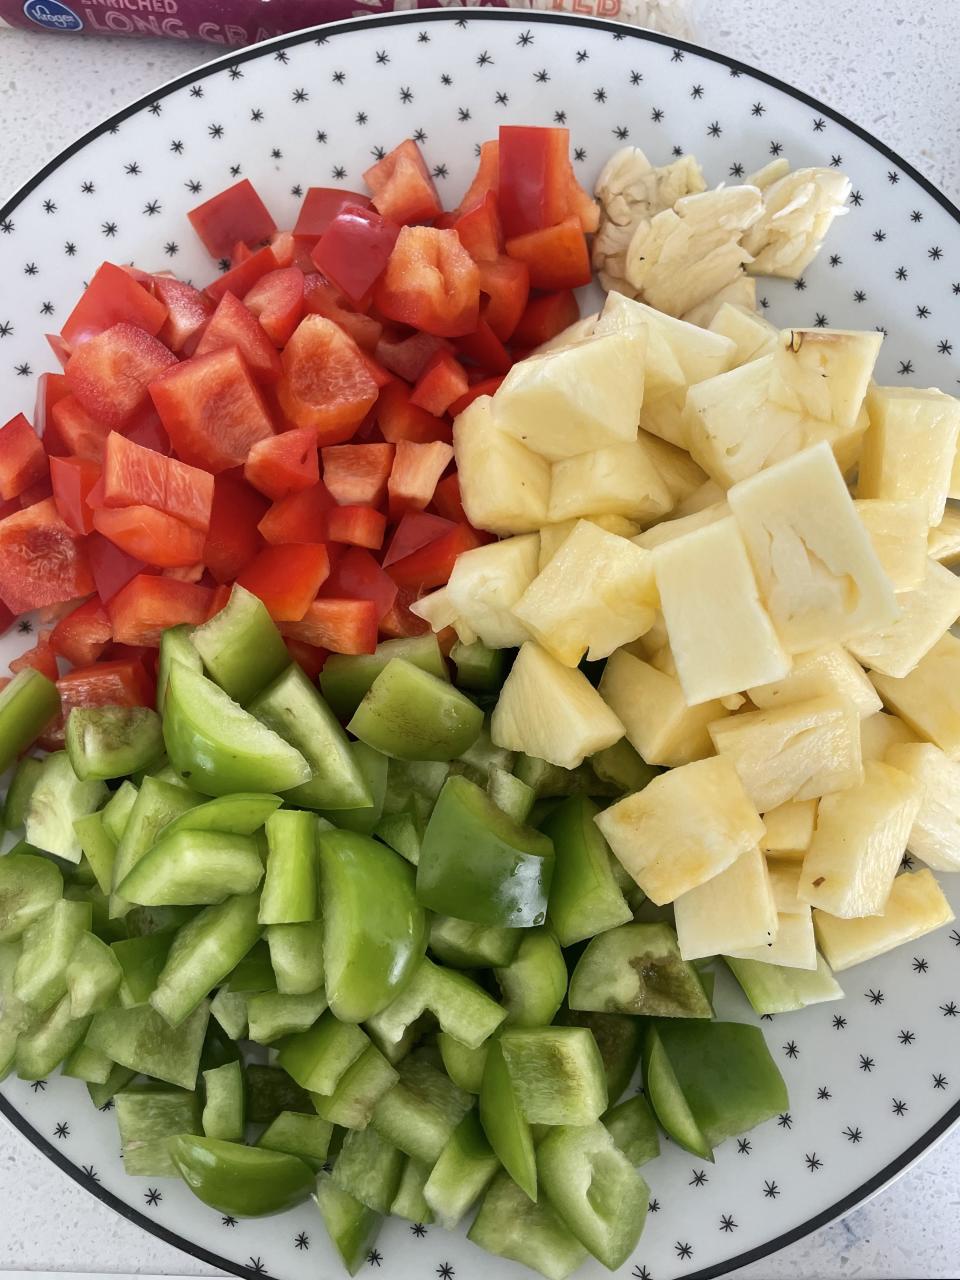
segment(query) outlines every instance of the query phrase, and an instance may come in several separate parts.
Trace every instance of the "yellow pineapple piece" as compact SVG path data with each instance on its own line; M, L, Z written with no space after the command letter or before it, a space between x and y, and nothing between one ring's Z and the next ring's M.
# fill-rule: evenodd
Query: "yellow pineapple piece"
M638 437L670 494L673 505L688 498L698 490L707 479L706 475L685 450L645 431L641 430Z
M652 661L656 655L669 647L669 642L662 613L658 609L655 615L654 621L649 631L624 648L629 652L645 661Z
M814 838L803 862L798 893L802 900L836 917L847 918L877 915L883 911L922 800L923 788L913 777L887 764L872 762L865 766L861 784L821 799Z
M689 515L678 518L665 520L638 534L632 539L636 545L650 550L698 529L703 528L729 517L730 509L726 501L721 501Z
M858 515L863 523L882 567L896 592L908 591L920 586L926 573L928 550L928 529L926 505L919 499L892 501L877 499L858 499L854 504Z
M744 546L733 519L729 517L657 547L652 553L661 607L684 695L691 706L740 691L751 686L783 678L790 668L790 660L780 644L769 616L761 603Z
M897 600L847 490L832 452L822 443L744 481L729 490L728 499L753 564L762 597L786 650L795 653L842 641L870 630L882 628L898 616Z
M917 741L916 735L899 717L879 710L877 713L861 720L861 754L864 765L869 761L885 762L888 750L895 745L902 743L911 743Z
M644 399L648 400L669 392L685 388L687 379L660 325L652 319L659 314L619 292L611 291L607 296L604 306L594 322L593 333L600 334L629 331L640 326L646 331L645 382Z
M911 671L960 615L960 580L948 569L934 561L928 560L925 578L920 588L897 595L900 612L898 617L878 630L849 639L846 646L863 665L887 675L902 678Z
M776 936L770 944L723 953L735 958L752 960L775 965L812 971L818 968L816 944L810 906L805 906L797 913L778 913Z
M616 515L646 523L665 514L673 504L670 493L642 443L636 439L631 442L611 445L553 463L548 513L550 523L597 513Z
M536 454L555 461L623 442L635 441L644 393L644 361L647 330L639 327L592 337L543 355L530 357L515 364L493 396L493 418L496 426Z
M765 812L763 818L766 831L760 842L760 848L768 855L775 855L779 858L801 859L812 839L815 826L818 803L815 798L801 801L789 801Z
M782 706L831 694L838 694L848 699L856 708L861 717L871 716L880 711L882 703L869 679L860 666L845 649L838 645L829 645L795 657L793 667L784 679L767 685L752 688L747 691L752 702L760 709Z
M542 571L553 556L576 526L581 518L577 517L543 526L540 531L539 571ZM602 515L592 514L584 518L607 532L625 538L632 538L640 532L638 524L622 516L606 514Z
M809 906L800 900L798 893L802 868L801 863L795 860L767 857L767 865L774 902L778 915L809 914Z
M579 521L557 552L512 605L514 617L554 658L568 666L575 668L586 653L590 660L602 659L648 630L655 619L657 599L651 554L588 521Z
M674 902L675 922L681 957L688 960L766 946L776 939L778 920L765 860L759 849L754 848L742 854L731 864L711 879L676 898Z
M853 428L861 410L883 338L881 333L820 328L784 330L780 333L772 368L770 395L772 401L805 417L832 424L842 430Z
M742 274L736 276L720 289L683 313L681 319L688 323L708 329L719 311L724 305L734 305L750 311L756 310L756 282L748 276Z
M919 498L925 502L928 526L937 526L942 519L950 486L960 428L960 401L935 389L872 386L866 396L870 425L863 442L857 491L857 497L897 500Z
M688 707L676 677L661 670L623 648L610 656L600 681L599 692L623 724L629 742L648 763L674 767L713 755L713 746L706 725L724 716L724 709L718 700Z
M454 447L464 511L472 525L501 535L534 532L546 523L551 479L549 462L526 448L494 423L491 397L480 397L455 419L453 431Z
M945 871L960 871L960 764L950 759L940 748L928 743L903 743L891 747L888 752L888 763L908 774L919 783L922 789L922 800L908 839L908 849L932 868Z
M526 641L521 647L501 692L491 720L491 736L495 745L536 757L567 769L575 768L587 757L619 741L623 736L623 726L580 670L563 665L533 641Z
M531 634L511 610L536 577L539 563L539 535L527 534L509 538L467 551L457 558L445 590L460 620L489 648L519 647Z
M678 501L674 509L671 513L671 519L688 516L709 507L725 501L727 491L714 481L709 479L685 499Z
M534 349L530 355L540 355L572 345L592 336L600 314L595 312L574 322L566 328Z
M948 506L939 525L929 530L927 548L927 555L950 568L960 564L960 511Z
M920 737L938 745L953 759L960 758L960 640L949 634L943 637L906 677L898 679L877 672L871 673L871 678L885 705L896 713Z
M855 706L837 694L779 708L738 714L708 726L717 752L732 761L748 795L762 814L791 800L813 799L860 784L863 775L860 751L859 718Z
M917 872L896 877L882 915L856 919L837 918L823 911L814 911L814 926L820 949L833 971L841 971L876 957L952 922L955 915L930 869L924 869Z
M784 165L779 170L768 164L750 179L763 188L763 206L761 215L745 234L743 242L753 259L747 269L753 274L797 278L815 257L834 219L848 211L845 206L851 185L849 178L834 168L804 168L791 171Z
M448 627L456 627L461 621L446 588L441 588L415 601L410 607L412 612L429 623L434 632L438 632ZM475 634L469 640L463 634L459 638L465 643L472 643L476 638ZM469 633L469 629L464 627L465 632Z
M675 768L654 778L642 791L630 795L598 814L595 820L619 861L653 902L661 906L711 879L756 845L764 830L760 817L746 795L733 766L725 759L714 757Z
M773 351L778 341L778 330L758 314L744 307L729 303L723 303L709 325L710 330L730 339L735 344L736 350L730 367L738 367Z
M811 419L805 424L804 443L805 449L825 441L830 447L841 471L846 478L858 467L863 441L869 422L865 403L858 417L851 428L839 428L835 424L825 423Z

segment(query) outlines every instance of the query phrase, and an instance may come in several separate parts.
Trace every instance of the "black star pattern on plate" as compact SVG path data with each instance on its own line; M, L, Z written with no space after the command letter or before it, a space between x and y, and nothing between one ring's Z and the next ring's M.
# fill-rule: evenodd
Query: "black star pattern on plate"
M327 141L328 136L326 131L318 130L315 135L315 140L319 143L324 145Z
M100 1179L96 1169L91 1165L83 1165L81 1168L81 1172L91 1181L99 1183Z
M929 963L925 958L914 956L912 962L912 967L913 971L919 974L923 974L927 972L929 967Z
M857 289L853 295L853 300L858 303L863 303L867 297L866 293L862 290Z
M912 374L914 371L913 361L909 360L899 362L898 373L901 376L906 376Z
M49 301L45 301L41 304L40 311L42 315L52 315L55 309L53 303Z
M69 1123L65 1122L60 1122L55 1127L54 1134L59 1140L63 1140L69 1137L70 1133Z
M796 1041L791 1040L782 1046L784 1052L789 1059L796 1059L799 1055L799 1049Z
M468 25L468 20L464 18L457 19L455 24L458 28L465 29Z
M153 1188L149 1188L144 1194L144 1198L147 1205L152 1206L158 1205L163 1200L163 1194L159 1189Z
M80 189L82 194L94 194L96 189L95 185L92 181L87 180L83 182L82 181Z
M304 1232L300 1232L294 1239L295 1247L299 1250L307 1250L310 1246L309 1236Z
M645 1265L635 1265L630 1273L634 1280L652 1280L651 1274Z
M934 261L937 261L941 259L943 255L942 249L938 246L934 245L927 250L927 254L928 258Z
M413 1235L419 1238L423 1238L428 1234L426 1226L422 1223L410 1223L410 1229Z
M613 130L614 135L618 140L623 141L629 137L629 129L625 126L620 125L615 127Z
M412 136L414 140L419 144L424 143L427 139L427 135L422 128L418 128Z
M684 58L684 52L681 50L676 48L672 50L671 61L675 63L682 62Z
M794 282L794 286L797 291L803 291L807 288L805 279L802 276L797 278Z
M847 1126L842 1132L849 1142L855 1145L860 1143L862 1139L862 1131L859 1127Z
M877 229L872 234L874 241L879 242L885 241L886 237L886 232L881 229Z
M9 218L4 218L0 223L0 232L6 235L12 234L15 229L15 223Z
M228 1227L236 1227L238 1219L231 1215L222 1215L221 1220L222 1225Z
M58 205L50 198L43 200L42 207L45 213L51 214L56 213Z
M763 1193L766 1198L777 1198L781 1194L777 1182L768 1180L764 1182L764 1189Z
M208 134L210 138L218 140L222 138L224 134L224 127L218 123L211 123L207 129Z
M149 105L148 110L151 115L158 116L162 113L162 104L158 100Z
M843 163L841 154L832 154L830 160L830 167L840 167Z
M108 221L101 224L101 230L104 236L111 238L117 234L118 224L112 221Z
M942 1090L946 1089L948 1082L947 1078L941 1073L932 1074L933 1087L938 1090Z
M108 127L108 134L115 135L119 133L119 123L114 123Z
M859 1056L859 1067L861 1071L868 1073L872 1071L875 1065L875 1058L861 1054Z
M282 153L281 149L277 148L273 148L270 154L272 159L278 160L282 158Z
M296 198L301 198L303 195L303 187L299 184L295 184L290 190L290 194ZM378 159L383 159L382 154L376 157Z
M309 100L309 94L307 90L301 87L294 89L291 95L291 100L295 103L299 104Z
M145 216L154 216L160 212L162 207L158 200L151 200L145 204L142 211Z
M817 1157L816 1152L805 1154L804 1159L808 1169L811 1173L820 1170L823 1166L823 1161Z
M338 70L333 73L332 78L334 83L342 85L346 80L346 74L343 70Z
M370 1266L381 1267L383 1256L377 1249L371 1249L367 1255L367 1261Z
M274 59L279 62L286 64L289 60L289 55L287 51L283 49L277 50L274 55Z
M943 1016L952 1018L957 1017L959 1012L957 1004L951 1000L950 1002L939 1006Z
M704 1170L692 1170L692 1176L688 1184L689 1186L701 1187L706 1184L709 1180L708 1176Z
M384 49L376 52L376 63L379 65L384 65L390 62L390 57L388 51Z
M243 78L244 73L240 67L235 64L228 69L229 78L234 81Z
M755 117L761 117L765 112L766 108L762 103L757 102L752 105L751 111L751 115Z
M435 1269L435 1274L442 1280L451 1280L455 1274L455 1270L449 1262L444 1262Z
M182 154L184 150L184 144L182 140L178 139L171 140L169 149L176 154Z
M487 50L483 50L475 59L476 65L481 67L493 64L494 60Z
M248 1259L248 1266L258 1275L266 1275L266 1267L259 1255L255 1257L251 1256Z
M696 99L700 99L703 97L704 91L702 84L695 84L691 87L690 94L691 98Z
M735 162L730 167L728 172L730 176L739 178L743 176L745 171L743 163Z
M877 1006L883 1004L885 997L882 991L875 989L870 989L864 993L866 997L872 1005Z
M526 47L533 43L535 38L528 29L519 35L516 42L519 46Z
M737 1148L738 1154L750 1155L752 1146L752 1142L748 1139L742 1138L737 1140Z
M937 350L939 354L945 354L947 355L952 354L953 348L952 343L947 339L941 339L937 345Z
M828 1101L832 1099L832 1094L827 1086L819 1086L817 1093L817 1100L822 1101Z
M399 92L399 96L402 103L407 104L413 101L414 94L412 90L409 86L402 86Z
M678 1259L683 1260L687 1260L691 1258L693 1253L692 1247L689 1243L677 1241L674 1246Z
M22 363L15 365L15 373L19 376L27 377L32 375L32 368L28 362L22 362Z
M506 106L509 102L509 95L503 91L498 91L495 96L495 102L497 105ZM563 113L555 113L555 117L558 115Z
M900 1044L904 1046L910 1046L915 1040L915 1033L909 1030L900 1029L897 1037Z
M342 166L335 166L332 170L332 175L335 180L343 180L346 176L346 169Z
M241 165L237 163L230 166L229 172L232 177L236 177L240 175L241 171Z
M432 171L432 177L440 179L444 179L448 177L448 167L442 163L435 166Z
M174 241L169 241L164 244L164 252L169 256L175 256L179 251L179 245Z
M129 176L139 176L142 171L138 163L134 161L124 165L124 172Z
M905 281L908 277L909 273L907 267L900 265L894 274L896 279L900 281Z
M659 1212L661 1207L659 1200L655 1198L648 1202L648 1211L655 1214Z
M675 145L672 149L672 153L675 157L679 157L683 155L683 148L679 145Z
M452 77L447 73L443 73L440 77L440 83L446 87L452 86L453 82Z
M777 141L771 141L769 148L770 156L779 157L783 151L783 147L781 143Z
M793 1122L792 1116L789 1112L779 1113L777 1120L778 1126L788 1130L792 1128Z
M931 313L929 308L924 305L918 305L916 308L916 314L917 318L922 319L928 318Z
M258 123L263 121L264 117L264 111L260 108L253 108L250 113L250 118L251 122Z
M585 148L579 147L574 150L574 159L581 162L586 159L587 154Z
M907 1103L900 1099L892 1098L892 1112L898 1116L903 1116L909 1108L908 1107Z
M924 215L921 210L912 210L910 216L911 221L918 223L923 221Z
M951 287L954 295L960 295L960 281L956 282L953 282Z
M815 327L823 328L828 326L828 319L823 313L817 312L815 318Z
M184 185L191 194L199 194L202 189L202 185L200 181L193 179L185 181Z
M110 1098L103 1104L97 1109L102 1112L107 1112L113 1109L114 1105L113 1099Z
M605 103L607 95L606 91L602 86L593 91L593 96L596 101L600 103Z
M28 619L22 619L18 624L17 630L21 634L28 634L32 633L33 625ZM31 1089L36 1093L46 1091L46 1080L38 1080L31 1083Z
M418 34L418 43L428 43L431 41L431 37L427 31L420 31Z
M204 90L203 86L199 84L191 86L189 93L192 98L203 98L204 94Z
M30 262L24 265L24 274L31 276L35 276L40 272L35 262Z
M12 323L8 321L0 322L0 338L4 338L12 335L14 331L14 327Z
M718 137L722 134L722 128L718 121L712 121L707 130L708 136L715 138Z
M469 108L461 107L458 110L458 121L462 123L469 121L471 118L471 113Z
M643 82L643 77L642 73L636 70L632 70L630 74L630 84L633 86L637 86Z
M737 1229L738 1225L732 1215L721 1215L720 1220L720 1225L719 1229L724 1232L729 1233Z
M651 112L651 120L655 123L661 123L664 117L664 113L662 109L658 108L654 108Z

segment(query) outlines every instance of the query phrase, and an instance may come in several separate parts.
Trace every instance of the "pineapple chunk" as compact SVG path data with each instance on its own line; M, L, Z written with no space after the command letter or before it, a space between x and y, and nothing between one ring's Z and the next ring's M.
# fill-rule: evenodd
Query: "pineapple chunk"
M770 944L725 953L737 959L746 959L783 967L813 971L817 969L817 954L811 909L805 905L799 913L778 913L776 937Z
M898 616L898 603L846 488L835 459L827 444L819 444L733 487L727 497L746 544L763 599L785 648L791 653L803 652L885 626Z
M455 421L453 431L455 455L464 510L472 525L501 535L534 532L546 523L550 486L550 465L494 424L491 397L478 397Z
M642 443L636 439L631 442L611 445L553 463L548 518L551 523L586 516L592 513L612 514L646 523L665 514L673 504L670 493Z
M599 312L595 312L574 322L566 328L531 351L530 355L541 355L567 347L571 346L593 335L599 316Z
M715 481L708 479L687 498L677 502L676 506L671 514L671 518L685 517L726 500L726 491L718 485Z
M775 182L786 176L790 171L790 164L787 158L782 156L770 161L759 169L748 175L744 180L748 184L759 188L763 192Z
M781 647L769 616L761 604L744 545L733 519L729 517L659 546L652 554L663 613L684 696L691 706L785 677L790 667L790 658Z
M446 588L441 588L410 604L411 612L427 622L435 633L449 627L456 627L460 619ZM460 637L464 643L470 643L477 638L474 634L472 641Z
M574 668L586 654L591 661L605 658L621 645L634 640L653 625L657 602L651 554L587 521L580 520L543 571L534 577L512 608L516 619L556 660Z
M684 517L666 520L652 526L632 539L636 545L650 550L698 529L706 527L729 517L730 509L726 501L721 501Z
M820 802L816 830L802 867L798 893L802 900L836 917L849 918L882 914L922 800L923 788L913 777L887 764L872 762L864 767L864 782L838 794L823 797Z
M630 795L594 817L618 860L653 902L661 906L709 880L732 864L740 855L754 848L763 833L763 824L745 792L732 765L725 759L715 757L678 767L654 778L642 791Z
M653 661L656 656L664 651L669 651L669 642L662 613L658 609L653 623L649 631L635 641L625 647L627 651L643 660Z
M731 304L753 312L756 308L756 282L748 276L741 274L709 296L682 314L681 318L686 322L708 330L719 311L724 305Z
M622 442L635 441L644 391L645 328L637 328L595 336L543 355L530 357L514 365L493 397L493 420L498 427L538 455L554 461Z
M870 761L884 762L890 748L901 743L912 743L917 741L916 736L906 724L896 716L880 711L861 721L861 754L864 764Z
M926 573L928 550L928 528L926 505L919 499L896 501L873 499L858 499L854 505L866 530L882 567L896 592L909 591L920 586Z
M680 389L660 395L646 397L640 416L640 427L642 431L678 448L687 450L689 442L689 434L685 418L686 388Z
M799 885L802 869L799 861L774 859L767 858L767 866L776 910L780 915L809 914L809 906L800 900L798 895Z
M775 709L740 714L711 724L709 730L717 752L731 760L748 794L760 812L772 810L788 801L816 798L860 784L863 774L860 752L859 717L854 706L837 694Z
M670 343L660 324L651 318L660 314L618 291L608 293L605 303L594 323L593 333L600 335L615 332L628 332L637 327L645 329L647 338L644 397L645 401L666 393L684 389L687 381L683 368L674 353Z
M949 759L941 749L931 744L907 743L893 746L888 751L888 763L908 774L920 784L923 790L923 797L908 840L908 849L932 868L945 871L960 871L960 764Z
M954 920L954 914L931 870L924 869L917 872L896 876L883 915L858 919L840 919L821 911L814 911L814 926L820 949L834 971L841 971L881 955L905 943L910 942Z
M777 935L778 920L765 859L757 848L742 854L728 867L706 882L676 898L674 905L675 922L681 958L688 960L770 945Z
M937 526L943 517L955 459L960 428L960 401L935 389L872 386L866 396L870 425L863 442L857 491L857 497L896 500L919 498L925 502L928 526Z
M491 736L495 745L527 754L566 769L577 768L584 758L612 745L624 736L623 726L582 673L563 665L531 640L522 645L504 685L491 720Z
M684 449L679 448L642 429L638 437L670 494L672 505L688 498L700 488L707 479L706 475Z
M709 325L710 330L734 341L736 349L731 367L737 367L770 353L775 349L778 339L778 330L761 316L743 307L730 303L723 303Z
M815 257L834 219L846 212L845 203L851 188L850 180L834 168L805 168L786 173L776 181L767 182L766 175L769 166L758 175L764 181L762 213L743 236L743 244L754 260L746 268L753 275L769 275L790 278L797 278Z
M457 558L445 589L461 623L465 625L489 648L516 647L529 638L529 632L510 610L538 574L539 536L527 533L466 551Z
M769 855L776 854L778 858L801 858L809 846L814 833L818 803L816 798L802 801L790 801L764 812L763 817L766 832L760 843L760 848ZM783 906L778 906L778 910L783 910Z
M947 508L939 525L929 531L927 547L927 555L950 568L960 564L960 512L953 508Z
M838 694L848 699L856 708L861 717L871 716L880 711L882 704L869 679L856 661L839 644L796 655L791 671L783 680L747 690L748 696L757 707L762 709L782 706L831 694Z
M718 700L690 707L686 704L678 679L622 648L612 655L606 664L599 686L600 694L624 725L627 739L645 761L651 764L675 767L713 755L713 746L707 728L708 724L724 716L724 708Z
M876 672L871 674L871 679L884 702L921 737L938 745L953 759L960 759L960 640L949 634L943 637L906 677L899 679Z
M883 628L849 639L846 646L863 665L887 675L901 678L907 675L930 650L960 615L960 580L948 569L934 561L927 561L926 577L919 589L901 593L896 597L901 611L899 616Z
M579 522L579 518L572 518L555 524L545 525L540 532L540 550L538 568L541 572ZM585 518L607 532L625 538L631 538L639 533L639 527L636 523L618 515L602 515L592 514Z
M774 357L770 388L771 400L806 417L830 423L841 430L848 430L856 425L883 338L881 333L812 328L783 330L780 334Z

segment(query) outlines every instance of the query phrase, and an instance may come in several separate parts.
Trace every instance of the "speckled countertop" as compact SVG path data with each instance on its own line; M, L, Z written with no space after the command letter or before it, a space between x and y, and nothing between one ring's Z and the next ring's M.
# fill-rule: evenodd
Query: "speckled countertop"
M960 0L698 0L695 9L699 41L755 64L835 106L888 143L960 204L960 115L956 101L957 67L960 63ZM0 195L5 196L72 138L141 93L221 52L213 46L36 36L7 31L0 34L0 111L4 138L0 153ZM745 1280L837 1280L842 1277L930 1279L960 1275L960 1132L953 1132L900 1181L859 1210L780 1253L738 1273ZM0 1269L68 1270L216 1275L211 1268L145 1234L89 1196L0 1122Z

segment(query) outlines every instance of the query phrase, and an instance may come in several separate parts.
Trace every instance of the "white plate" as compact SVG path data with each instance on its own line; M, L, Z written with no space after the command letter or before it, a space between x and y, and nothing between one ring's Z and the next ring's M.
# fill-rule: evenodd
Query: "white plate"
M0 373L4 418L33 404L34 374L55 367L42 333L59 328L85 281L104 256L205 281L212 268L185 218L186 211L242 174L254 181L280 225L290 225L304 187L339 183L356 189L372 159L408 135L420 136L443 198L453 204L474 168L474 148L503 122L569 125L579 176L588 185L612 150L628 139L660 163L681 150L697 154L711 182L738 177L782 153L795 165L836 163L853 179L852 209L832 230L825 250L800 281L760 281L763 306L777 323L888 330L878 369L880 381L956 388L960 347L960 214L903 160L837 113L748 66L638 29L556 15L473 10L416 12L346 23L286 37L201 67L119 113L61 153L0 211ZM638 1280L716 1276L779 1248L848 1210L905 1168L960 1115L960 931L948 929L840 977L849 998L762 1024L790 1090L790 1112L718 1150L712 1166L665 1144L665 1154L645 1169L654 1196L641 1246L624 1271ZM56 1078L35 1086L9 1079L0 1088L0 1109L26 1136L94 1194L163 1239L236 1274L306 1280L340 1273L311 1204L274 1219L233 1223L201 1205L176 1181L131 1179L122 1172L114 1116L95 1113L81 1083ZM521 1268L485 1257L461 1236L393 1221L383 1233L365 1269L397 1279L530 1275ZM720 1016L754 1020L739 991L721 977L717 1000ZM15 635L4 642L3 662L27 641ZM960 905L957 881L942 877L956 907Z

